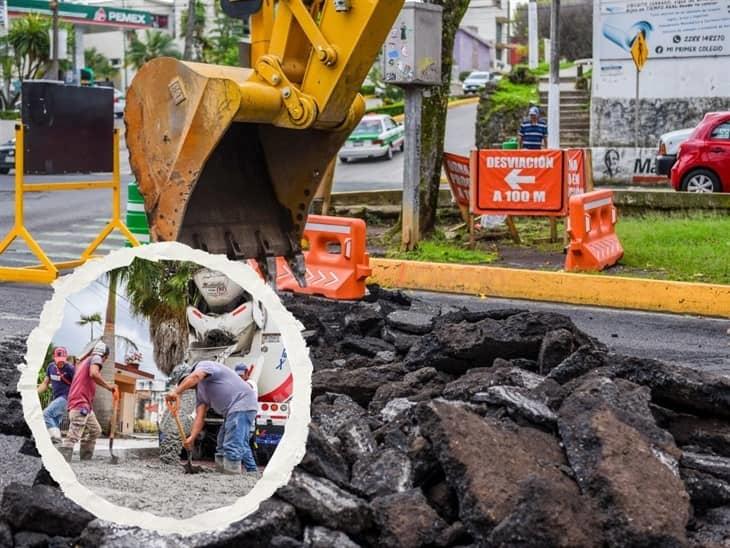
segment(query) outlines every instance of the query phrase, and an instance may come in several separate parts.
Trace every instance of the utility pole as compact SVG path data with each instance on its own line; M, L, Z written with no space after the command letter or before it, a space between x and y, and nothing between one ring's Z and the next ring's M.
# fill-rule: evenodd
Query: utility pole
M196 0L188 0L187 22L185 38L183 58L186 60L192 60L193 52L193 43L195 24L195 14Z
M52 49L50 73L52 80L58 80L59 65L58 58L59 44L58 11L59 5L58 0L51 0L50 5L52 13Z
M560 10L560 0L552 0L550 38L550 72L548 96L548 148L555 149L560 148L560 77L559 73L560 69L560 44L559 40Z
M528 38L529 68L532 69L536 69L539 61L538 30L538 11L537 0L530 0L528 7Z

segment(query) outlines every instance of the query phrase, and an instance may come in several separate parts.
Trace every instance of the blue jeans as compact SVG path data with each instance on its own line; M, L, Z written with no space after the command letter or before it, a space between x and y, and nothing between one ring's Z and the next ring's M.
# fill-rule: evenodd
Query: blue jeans
M257 467L249 443L249 438L252 424L255 422L257 411L245 411L231 413L225 417L224 423L219 430L217 440L216 455L223 455L228 461L242 461L247 471L257 471Z
M66 412L67 408L67 399L62 396L51 401L50 403L43 412L44 421L47 428L59 428Z

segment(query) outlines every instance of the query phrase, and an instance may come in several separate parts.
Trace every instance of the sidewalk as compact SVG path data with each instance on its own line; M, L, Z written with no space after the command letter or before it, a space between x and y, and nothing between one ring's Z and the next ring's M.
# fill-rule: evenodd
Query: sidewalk
M113 449L114 455L121 459L154 456L160 451L157 437L145 439L127 439L123 438L114 440ZM110 457L109 448L109 438L99 438L96 441L94 457ZM79 444L74 449L74 455L78 458L79 450Z

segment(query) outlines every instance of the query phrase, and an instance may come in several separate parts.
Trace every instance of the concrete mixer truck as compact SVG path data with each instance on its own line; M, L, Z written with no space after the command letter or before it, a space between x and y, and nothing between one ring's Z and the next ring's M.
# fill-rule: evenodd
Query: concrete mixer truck
M293 381L289 361L279 332L262 304L224 274L201 267L193 276L190 291L199 297L190 301L196 304L188 306L186 311L189 329L189 345L187 351L187 366L191 366L201 360L213 360L233 368L241 362L252 368L249 380L257 388L259 405L253 438L253 446L258 464L266 464L280 441L289 415L289 405L292 395ZM224 420L210 409L206 416L204 429L194 449L194 458L212 458L215 448L217 433ZM168 429L163 427L166 422L163 417L160 443L161 455L168 453L170 460L178 459L181 444L172 423ZM190 391L188 400L181 403L181 413L186 432L190 431L194 410L194 393ZM173 373L171 382L175 382Z

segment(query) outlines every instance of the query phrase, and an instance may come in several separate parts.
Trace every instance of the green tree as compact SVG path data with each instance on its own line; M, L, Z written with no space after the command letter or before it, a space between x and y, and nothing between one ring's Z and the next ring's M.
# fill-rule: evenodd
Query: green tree
M99 313L93 313L95 314L85 315L82 314L76 324L80 326L84 326L89 325L90 329L90 341L94 340L94 324L98 324L101 325L102 321L101 317Z
M429 96L423 98L422 108L421 147L421 187L425 192L425 198L421 205L420 218L420 233L427 234L435 229L438 198L441 177L446 118L450 92L454 42L456 33L469 4L469 0L435 0L431 3L443 6L441 66L441 84L432 88Z
M50 42L49 37L50 21L48 17L35 14L28 14L12 22L7 37L8 45L12 47L16 76L21 80L34 79L45 70L50 57Z
M131 37L129 48L127 52L127 64L137 69L141 68L145 63L155 58L162 56L180 58L180 53L174 44L172 36L161 31L155 31L145 30L145 34L144 41L139 40L135 33L130 33Z
M56 346L52 341L47 348L42 365L38 372L37 381L39 385L45 380L46 374L46 366L53 360L53 351ZM50 385L44 392L39 394L39 399L41 404L41 408L44 409L51 402L52 392Z
M206 37L205 29L206 23L206 19L205 6L201 0L190 0L189 5L195 2L195 17L193 23L192 29L188 29L188 16L189 8L183 11L181 17L181 35L185 40L185 49L183 57L187 60L200 61L204 60L207 53L212 47L211 43ZM192 34L188 36L190 30Z
M98 79L113 78L118 74L119 70L113 67L109 59L95 48L87 48L84 53L84 58L85 66L91 68Z
M116 278L118 284L126 284L126 291L133 314L148 320L150 336L153 347L153 359L159 370L168 375L176 365L183 362L188 344L188 325L186 315L186 307L197 297L189 293L189 286L193 273L200 268L197 264L189 262L171 261L149 261L141 259L136 259L128 266L110 272L110 279Z
M592 57L593 19L593 7L592 2L585 0L562 0L560 14L560 57L570 60ZM521 3L515 7L513 18L513 29L512 34L515 42L522 44L528 44L528 3ZM538 36L540 40L539 47L542 52L542 39L550 37L550 14L551 4L550 0L538 0Z
M215 4L216 16L213 27L209 35L208 48L205 52L204 58L206 62L216 64L234 66L239 66L239 42L247 33L246 25L242 20L229 17L221 13L217 3Z

